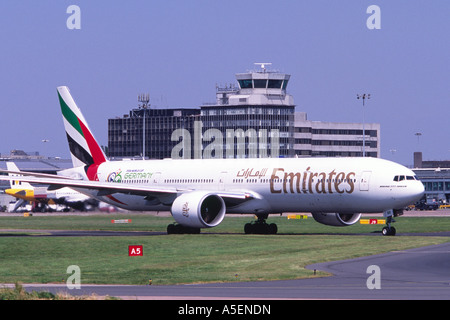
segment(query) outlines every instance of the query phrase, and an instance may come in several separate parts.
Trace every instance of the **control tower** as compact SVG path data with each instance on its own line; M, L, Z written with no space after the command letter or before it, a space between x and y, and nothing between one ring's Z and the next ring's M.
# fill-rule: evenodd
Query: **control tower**
M290 79L290 75L273 71L268 71L266 68L267 65L271 65L271 63L254 63L261 66L260 70L251 71L244 73L239 73L235 75L240 88L234 86L226 87L217 87L216 94L217 104L237 105L275 105L294 106L294 101L292 96L286 93L286 88Z
M235 74L238 86L234 85L222 87L216 87L216 105L201 105L201 118L204 130L213 129L221 131L224 140L229 139L223 147L223 158L236 157L294 157L294 146L293 134L295 107L293 97L285 91L291 75L265 69L271 63L255 63L259 66L258 70ZM236 138L234 143L230 142L233 136Z

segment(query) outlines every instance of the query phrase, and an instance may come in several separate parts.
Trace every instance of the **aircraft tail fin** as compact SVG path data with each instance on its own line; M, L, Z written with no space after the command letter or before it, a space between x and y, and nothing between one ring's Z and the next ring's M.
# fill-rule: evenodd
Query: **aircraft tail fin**
M70 93L68 87L64 86L57 87L57 89L66 133L69 145L72 161L74 167L85 166L89 166L93 164L98 165L107 161L107 159L103 151L93 135L81 111L77 106Z
M34 188L30 183L26 182L19 181L15 180L10 180L10 185L11 189L16 189L18 188L28 190L34 190ZM13 171L18 172L20 171L16 164L13 162L8 162L6 163L8 171ZM16 176L18 177L23 175L16 173L10 173L7 175L12 176Z

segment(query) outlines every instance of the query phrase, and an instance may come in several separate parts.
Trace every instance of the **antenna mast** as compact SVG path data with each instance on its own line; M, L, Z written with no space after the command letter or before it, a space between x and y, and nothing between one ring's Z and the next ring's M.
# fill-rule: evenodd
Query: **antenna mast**
M253 63L256 65L260 65L260 66L264 73L266 72L266 66L268 65L272 65L272 63Z

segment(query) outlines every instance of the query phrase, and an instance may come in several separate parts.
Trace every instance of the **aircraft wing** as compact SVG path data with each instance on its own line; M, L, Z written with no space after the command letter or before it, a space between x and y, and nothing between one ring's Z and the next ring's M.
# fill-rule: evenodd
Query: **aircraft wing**
M0 173L11 174L13 174L21 176L30 176L46 178L63 179L67 179L67 177L51 174L39 173L23 171L15 170L8 170L0 169ZM12 180L21 180L16 177ZM1 179L4 180L9 180L7 179Z
M140 195L147 196L152 195L157 196L182 193L192 191L194 189L184 188L182 189L174 187L155 187L146 185L128 184L114 183L110 182L90 181L73 179L65 177L48 174L37 174L20 172L24 176L0 176L0 180L6 181L13 180L39 184L43 184L50 185L49 190L67 187L80 189L97 190L96 196L105 196L117 193ZM222 197L227 198L245 200L253 198L253 194L246 192L234 192L220 191L216 193ZM0 170L0 172L5 172L9 173L12 171Z

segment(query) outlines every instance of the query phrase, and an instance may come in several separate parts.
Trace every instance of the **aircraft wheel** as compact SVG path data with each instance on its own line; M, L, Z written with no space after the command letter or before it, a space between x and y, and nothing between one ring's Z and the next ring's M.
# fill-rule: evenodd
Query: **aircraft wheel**
M396 233L396 229L393 227L384 227L382 230L382 234L385 236L395 236Z
M278 230L277 227L278 226L274 223L271 223L269 226L269 234L276 234Z
M167 227L167 232L168 234L172 234L176 233L176 232L175 228L176 229L174 224L169 224Z
M276 234L278 230L277 225L273 223L272 224L262 223L249 223L245 224L244 229L245 234Z
M201 230L200 228L195 228L187 227L177 224L169 224L167 228L167 233L170 234L200 234Z
M391 227L390 229L392 230L390 230L391 234L389 235L394 236L396 235L396 231L395 227Z

